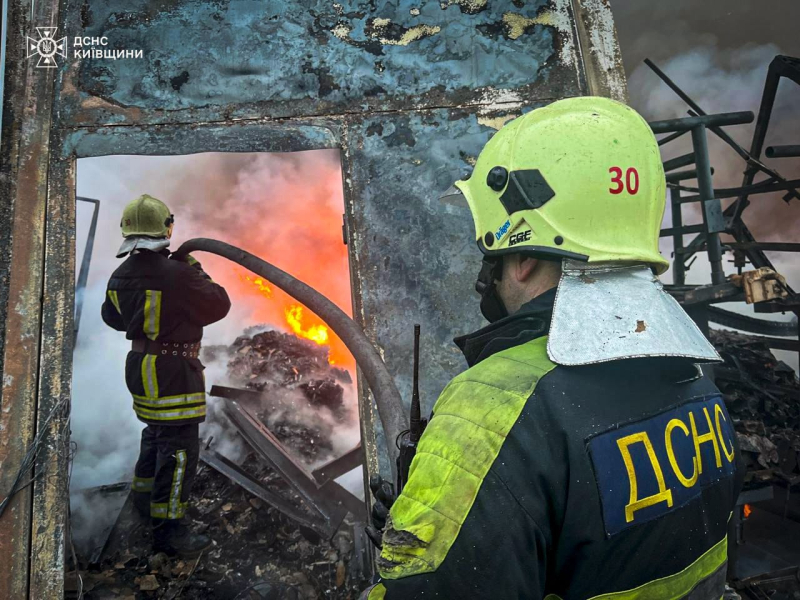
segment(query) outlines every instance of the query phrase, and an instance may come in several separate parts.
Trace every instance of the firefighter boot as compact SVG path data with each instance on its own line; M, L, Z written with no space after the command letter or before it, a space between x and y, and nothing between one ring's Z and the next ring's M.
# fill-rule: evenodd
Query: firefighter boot
M177 520L153 519L153 549L154 553L162 552L171 557L179 556L189 558L195 557L212 545L211 539L207 536L191 532L191 530Z

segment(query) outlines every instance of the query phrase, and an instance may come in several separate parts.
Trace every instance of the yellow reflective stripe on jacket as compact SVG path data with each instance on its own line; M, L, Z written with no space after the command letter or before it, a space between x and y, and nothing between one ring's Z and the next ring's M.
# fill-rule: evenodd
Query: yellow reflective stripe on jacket
M190 419L205 416L206 412L206 405L166 410L150 410L140 406L135 401L133 407L137 416L152 421L171 421L183 419Z
M107 294L109 298L119 314L122 315L118 297L117 291L113 290L107 290Z
M145 478L134 476L131 488L133 491L138 492L147 493L152 491L154 482L154 477Z
M368 595L366 596L366 600L385 600L386 590L382 583L378 583L370 589Z
M409 481L392 507L383 540L383 547L378 565L381 576L387 580L435 571L444 560L473 504L484 479L540 378L557 366L546 356L547 337L542 337L493 355L456 377L443 391L434 408L434 416L425 430L410 468Z
M145 396L132 395L137 405L152 408L180 406L205 402L205 392L199 392L197 393L176 395L157 398L152 398Z
M146 337L152 340L156 340L159 334L160 328L161 302L162 292L157 290L146 290L145 295L144 318L143 329Z
M150 398L157 398L159 392L156 368L156 362L157 356L148 354L142 359L141 371L145 397Z
M690 565L678 573L650 582L631 590L605 594L593 597L589 600L678 600L686 597L690 598L691 591L705 580L713 575L724 566L727 560L727 535L722 540L713 546ZM721 581L724 585L724 576Z

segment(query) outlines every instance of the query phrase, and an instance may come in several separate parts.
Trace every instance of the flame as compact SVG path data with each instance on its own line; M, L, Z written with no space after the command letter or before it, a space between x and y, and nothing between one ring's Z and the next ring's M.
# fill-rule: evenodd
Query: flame
M752 511L752 507L748 504L744 504L743 509L743 515L745 519L749 517Z
M271 298L273 294L272 288L264 282L261 278L257 278L253 279L249 275L243 274L238 275L242 281L246 281L252 283L261 293L263 295L268 298Z
M299 305L291 305L285 309L285 314L286 320L292 330L296 335L313 341L320 345L328 345L329 341L329 337L328 328L324 325L312 325L305 327L303 325L303 307Z

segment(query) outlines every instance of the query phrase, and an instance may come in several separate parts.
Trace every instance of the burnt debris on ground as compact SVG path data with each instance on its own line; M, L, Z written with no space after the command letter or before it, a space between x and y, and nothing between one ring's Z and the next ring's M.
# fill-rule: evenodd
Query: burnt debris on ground
M257 415L284 445L309 464L329 458L333 451L331 429L354 418L353 412L344 400L344 386L352 387L353 382L349 372L329 364L328 347L286 333L270 330L238 337L230 347L213 346L205 350L209 360L219 357L227 357L227 372L229 380L238 387L263 393L261 405L256 411Z
M722 392L734 425L747 469L745 485L776 483L792 485L800 482L800 385L793 369L773 355L766 344L757 337L728 331L711 330L710 338L725 361L724 365L715 366L716 383Z
M356 414L345 400L354 392L350 373L329 364L327 348L282 332L250 330L228 347L215 346L204 349L203 362L226 361L227 381L239 388L216 388L250 396L236 399L266 428L305 477L301 489L241 435L241 428L228 417L226 399L209 399L208 429L218 437L202 441L205 458L229 450L228 470L213 460L201 460L184 523L193 531L209 536L215 544L196 559L186 560L151 554L150 521L137 515L129 498L112 528L92 537L91 552L78 548L78 566L66 578L74 598L82 585L85 600L199 599L355 599L368 582L368 558L362 529L366 511L357 499L330 479L319 481L319 470L337 473L358 464L358 447L344 452L334 438L338 427L351 426ZM335 485L337 495L329 508L337 510L338 518L320 525L318 520L304 521L311 513L298 490L307 495L310 488L324 496ZM264 496L275 498L274 506L264 500ZM345 453L340 465L333 459Z

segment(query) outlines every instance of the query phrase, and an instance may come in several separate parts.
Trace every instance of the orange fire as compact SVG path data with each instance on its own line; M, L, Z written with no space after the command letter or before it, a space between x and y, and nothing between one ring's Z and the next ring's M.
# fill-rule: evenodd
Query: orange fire
M248 275L244 274L240 274L239 276L242 281L246 281L252 283L261 293L263 295L268 298L271 298L273 293L272 288L268 285L260 278L252 278Z
M342 359L346 366L349 362L346 349L341 341L331 332L329 328L316 317L307 313L304 306L297 304L287 304L283 309L283 316L291 332L300 337L328 347L330 365L336 365L338 361L334 359L334 355ZM279 304L289 298L279 291L277 295L273 293L273 288L263 279L240 273L239 280L247 284L248 288ZM271 305L280 310L275 304Z
M324 325L311 325L304 328L303 323L303 307L299 305L293 305L285 308L285 314L286 320L292 330L296 335L313 341L320 345L327 345L329 340L328 328Z

